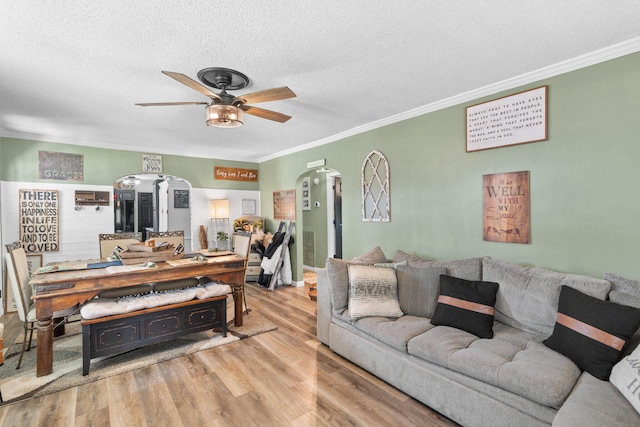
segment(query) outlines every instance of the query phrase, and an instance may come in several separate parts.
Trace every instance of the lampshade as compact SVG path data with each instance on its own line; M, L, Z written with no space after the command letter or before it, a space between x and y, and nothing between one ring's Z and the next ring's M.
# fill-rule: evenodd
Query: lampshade
M223 127L238 127L243 125L243 111L237 107L232 105L213 104L206 107L206 117L208 126Z
M229 218L229 200L223 199L216 200L210 200L210 218L214 219L218 219Z

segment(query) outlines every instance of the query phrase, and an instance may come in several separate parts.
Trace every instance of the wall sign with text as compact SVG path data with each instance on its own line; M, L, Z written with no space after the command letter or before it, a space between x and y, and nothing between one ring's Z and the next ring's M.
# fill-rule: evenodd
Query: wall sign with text
M59 250L59 199L57 190L20 189L19 192L19 230L20 238L25 252L30 253L55 252Z
M466 112L466 151L468 152L511 145L547 140L547 85L538 88L508 96L491 101L467 107Z
M158 155L142 154L142 173L162 173L163 171L162 156Z
M273 197L274 219L285 220L296 220L296 190L291 190L273 191Z
M529 171L483 175L483 241L530 244L530 202Z
M214 169L214 178L218 180L232 180L237 181L258 182L258 169L248 169L228 167L218 167L217 165Z
M83 155L57 152L39 151L39 179L47 179L69 181L83 181Z

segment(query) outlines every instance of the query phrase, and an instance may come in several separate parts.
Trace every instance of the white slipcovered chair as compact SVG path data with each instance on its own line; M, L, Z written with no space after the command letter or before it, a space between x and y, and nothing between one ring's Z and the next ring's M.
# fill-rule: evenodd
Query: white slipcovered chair
M233 242L234 252L238 255L248 259L250 251L251 244L250 243L251 239L250 236L235 234L233 237ZM246 303L246 296L244 287L246 280L246 269L245 271L245 276L243 279L242 287L243 295L243 301L246 315L249 313L249 309Z
M30 350L34 330L37 329L36 321L37 323L35 302L31 300L32 293L32 288L29 284L30 274L26 254L24 250L21 246L20 242L15 242L6 246L7 250L6 258L8 278L16 303L18 317L23 324L24 334L21 353L16 369L19 369L25 352ZM78 311L77 306L63 310L54 312L53 319L62 319L54 328L67 321L69 317ZM27 332L29 332L29 336L27 340Z

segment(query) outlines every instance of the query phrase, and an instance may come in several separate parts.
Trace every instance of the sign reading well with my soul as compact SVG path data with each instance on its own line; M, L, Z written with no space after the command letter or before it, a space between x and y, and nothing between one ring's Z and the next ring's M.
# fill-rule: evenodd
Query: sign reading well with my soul
M483 239L487 241L511 243L530 243L530 206L529 171L507 173L483 175L483 199L484 203L483 220Z
M19 217L20 239L26 252L34 253L51 252L59 251L59 199L57 190L20 189L19 192L19 207L20 213Z

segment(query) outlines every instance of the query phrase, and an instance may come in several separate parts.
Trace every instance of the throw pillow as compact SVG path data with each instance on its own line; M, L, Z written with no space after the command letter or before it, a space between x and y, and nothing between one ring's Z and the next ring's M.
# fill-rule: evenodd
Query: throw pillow
M393 318L401 317L404 313L400 309L398 298L397 280L395 268L381 268L370 265L348 264L349 286L349 306L350 320L354 321L364 317L373 316L379 316Z
M544 343L550 348L568 357L581 369L604 381L608 380L613 366L619 359L626 344L640 325L640 310L635 308L597 299L565 285L561 289L558 306L557 320L552 334Z
M640 297L640 280L631 279L612 273L604 273L604 279L610 282L612 291L622 292L628 294L638 297Z
M401 266L397 268L398 293L400 306L401 310L407 315L432 318L436 305L440 287L440 276L448 273L446 267L421 267Z
M613 367L610 378L610 382L614 385L640 414L640 347L637 347L632 353L621 360Z
M366 253L352 259L351 262L363 264L367 264L384 263L388 261L385 255L380 246L377 246Z
M494 282L472 281L446 275L440 275L440 291L431 324L449 326L463 330L482 338L493 338L494 307L499 284Z

